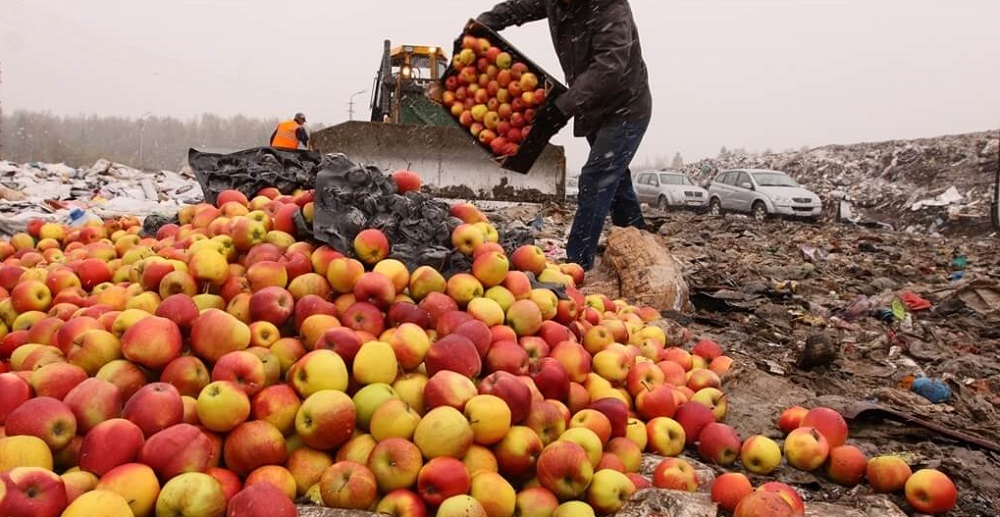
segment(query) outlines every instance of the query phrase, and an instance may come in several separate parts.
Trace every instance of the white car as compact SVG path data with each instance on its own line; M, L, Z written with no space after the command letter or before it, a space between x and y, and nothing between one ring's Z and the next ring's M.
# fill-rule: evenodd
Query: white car
M822 202L818 195L800 186L795 180L785 173L780 171L757 169L726 170L718 174L709 186L709 213L720 216L724 211L747 212L756 220L762 220L771 215L805 218L813 220L818 219L822 212Z
M634 186L639 202L648 204L663 210L671 208L685 208L697 210L706 208L708 203L708 196L706 190L694 184L685 174L674 171L655 171L653 172L642 172L637 175Z

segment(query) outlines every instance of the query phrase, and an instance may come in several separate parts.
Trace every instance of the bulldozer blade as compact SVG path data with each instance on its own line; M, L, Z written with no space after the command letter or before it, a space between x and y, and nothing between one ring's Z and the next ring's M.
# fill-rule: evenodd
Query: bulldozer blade
M527 175L503 170L497 162L460 127L445 126L405 125L359 121L347 121L311 134L311 143L314 149L326 153L341 153L354 162L376 166L388 172L400 169L408 169L418 173L434 195L445 198L533 202L565 199L565 153L562 146L547 145Z

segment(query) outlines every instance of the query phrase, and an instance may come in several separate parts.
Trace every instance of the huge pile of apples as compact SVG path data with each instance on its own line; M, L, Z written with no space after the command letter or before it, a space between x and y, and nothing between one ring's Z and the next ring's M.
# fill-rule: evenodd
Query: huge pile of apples
M6 517L103 516L294 516L297 497L332 507L372 510L397 517L581 517L616 513L639 487L695 490L699 483L689 463L677 457L688 448L710 462L770 475L782 463L782 450L764 435L742 441L724 421L728 408L721 381L732 362L712 340L668 343L656 310L577 290L585 274L576 264L551 264L539 248L528 244L508 253L496 243L497 231L473 204L454 204L451 213L463 221L452 233L453 247L473 258L471 270L446 277L428 266L412 270L388 256L391 244L379 230L361 230L347 256L324 245L297 240L292 215L300 209L311 220L312 192L284 195L267 188L251 200L236 191L223 192L216 203L183 207L177 225L165 225L152 237L141 237L139 220L128 218L74 228L38 221L0 246L0 514ZM808 471L825 467L831 480L853 486L865 473L875 491L902 491L919 511L941 513L955 504L954 485L937 470L914 473L898 458L867 459L846 440L844 420L831 410L794 408L781 417L786 463ZM754 491L743 473L721 475L710 488L714 499L740 517L803 515L802 499L789 486L771 482ZM638 473L644 451L666 456L649 481ZM401 191L415 187L413 174L396 174Z
M455 73L445 78L442 102L454 117L497 156L515 155L531 130L537 110L546 100L546 90L540 85L538 76L523 62L514 60L511 54L492 44L488 39L465 35L461 42L461 50L453 57L452 62Z

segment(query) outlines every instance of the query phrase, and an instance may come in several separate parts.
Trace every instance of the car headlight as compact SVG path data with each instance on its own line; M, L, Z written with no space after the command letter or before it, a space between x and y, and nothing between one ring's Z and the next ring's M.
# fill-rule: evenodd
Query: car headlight
M776 203L783 203L781 204L790 203L792 198L788 198L780 196L777 196L772 199Z

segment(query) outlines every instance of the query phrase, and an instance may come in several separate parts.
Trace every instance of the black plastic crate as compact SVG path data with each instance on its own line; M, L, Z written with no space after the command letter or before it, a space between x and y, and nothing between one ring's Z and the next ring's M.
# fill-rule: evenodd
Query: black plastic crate
M516 154L504 156L494 155L489 145L481 143L472 133L465 132L492 156L502 168L515 172L527 174L552 137L569 122L557 110L554 100L567 91L567 87L561 83L522 53L508 41L496 32L470 19L463 33L455 40L452 55L457 55L462 49L462 40L464 36L469 35L488 39L493 45L510 54L513 60L523 62L538 78L545 91L545 102L537 109L532 128L527 137L523 139ZM441 80L442 90L446 79L459 73L451 62L448 66Z

